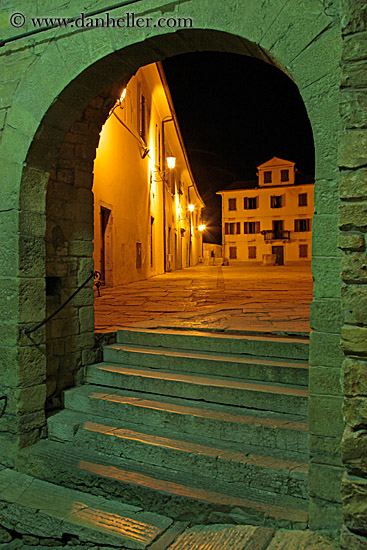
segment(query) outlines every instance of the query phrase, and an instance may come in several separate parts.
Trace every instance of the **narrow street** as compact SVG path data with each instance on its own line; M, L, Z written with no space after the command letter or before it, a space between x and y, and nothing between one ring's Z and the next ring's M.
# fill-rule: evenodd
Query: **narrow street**
M95 297L95 328L97 332L112 332L123 326L156 327L178 327L235 331L247 330L309 332L310 303L312 299L312 276L309 268L300 266L260 266L256 267L236 266L200 266L176 271L145 280L114 288L101 288L101 297Z

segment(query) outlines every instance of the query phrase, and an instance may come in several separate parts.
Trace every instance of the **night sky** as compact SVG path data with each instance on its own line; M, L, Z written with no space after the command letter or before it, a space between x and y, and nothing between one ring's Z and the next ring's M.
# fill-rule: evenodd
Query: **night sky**
M311 128L303 102L296 85L282 72L266 63L246 56L212 52L179 55L168 59L163 64L181 130L194 176L200 192L207 206L203 214L209 227L204 240L211 242L220 242L221 235L220 224L220 198L214 193L235 181L256 179L256 167L274 156L296 162L297 169L303 174L314 174L314 148Z

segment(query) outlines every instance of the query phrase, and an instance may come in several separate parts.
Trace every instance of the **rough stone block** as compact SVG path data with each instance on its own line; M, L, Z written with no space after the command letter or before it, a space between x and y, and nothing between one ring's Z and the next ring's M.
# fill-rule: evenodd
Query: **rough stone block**
M319 214L335 214L339 205L339 200L338 187L339 183L338 174L336 174L334 180L317 180L317 181L314 187L314 198L316 209Z
M8 401L6 410L7 414L18 415L31 413L43 410L44 406L46 392L46 388L44 384L27 388L15 389L10 389L7 391Z
M327 464L337 466L342 466L341 457L340 444L339 439L334 437L320 436L309 435L309 443L310 455L311 461L316 462L320 464Z
M340 197L343 199L363 199L367 198L367 169L365 168L351 171L342 171L341 174L339 190L340 192Z
M348 427L347 427L344 432L341 445L343 462L349 473L356 476L367 477L367 430L359 430L355 431Z
M344 358L340 343L340 334L335 334L313 331L310 335L310 352L309 357L310 371L313 366L323 366L340 367Z
M367 289L366 285L344 285L342 289L342 299L343 319L346 324L367 325Z
M343 414L347 424L353 428L357 429L366 425L367 421L367 397L355 397L351 398L345 398L343 406Z
M341 28L344 35L367 30L367 8L366 4L364 0L341 0L341 12L342 16L341 21Z
M69 254L72 256L78 256L91 257L93 253L94 246L93 242L83 241L73 241L69 243Z
M367 396L367 361L359 360L352 358L347 358L343 361L342 372L343 376L342 380L344 395L354 397L359 396Z
M314 295L315 299L322 298L338 298L340 294L341 281L340 276L340 265L341 259L338 257L314 257L312 261L312 270L315 281L314 286Z
M367 354L367 327L352 326L348 325L344 325L341 330L342 342L342 347L346 353L347 352L361 354Z
M44 216L44 209L46 197L46 187L50 173L30 166L26 166L23 172L22 179L22 187L23 191L20 200L21 209L28 212L37 212Z
M360 251L365 250L366 247L364 235L360 233L348 231L339 233L338 240L338 247L343 250L348 251Z
M345 469L341 467L319 464L313 462L310 464L309 475L309 493L311 497L313 497L330 502L341 503L341 479Z
M90 332L94 330L94 308L93 306L90 306L86 307L81 307L79 310L80 332L82 333L86 332Z
M341 270L342 280L346 282L353 283L367 283L367 255L365 250L361 252L344 252L341 263Z
M344 62L352 62L365 60L367 57L367 32L362 32L355 35L349 36L344 40L343 45L343 51L342 58Z
M367 126L367 94L363 91L353 90L347 89L341 90L340 101L340 113L345 129L366 128Z
M341 504L335 503L331 503L327 501L313 497L310 497L310 527L315 530L324 529L336 530L340 528L342 524L342 508Z
M11 415L5 413L1 418L1 429L5 432L16 434L24 434L28 432L36 430L44 426L46 422L44 410L33 413L19 416Z
M337 247L337 233L336 228L338 224L338 220L337 215L323 214L314 215L312 231L319 237L313 241L313 255L318 256L335 256Z
M311 395L328 395L341 396L340 368L326 367L313 367L309 373L309 390Z
M339 165L344 168L358 168L367 164L367 130L356 130L352 132L350 131L340 136L339 147Z
M343 402L341 397L323 396L310 396L309 403L309 432L313 435L326 436L330 437L333 436L340 439L344 429L344 425L342 415L342 404ZM322 416L320 415L320 411L322 411Z
M367 537L358 535L350 531L344 526L341 533L341 550L367 550Z
M367 231L367 204L361 203L342 203L339 209L339 224L341 229L345 230L352 229L356 229L365 232Z
M340 328L342 324L340 299L319 299L311 302L310 317L310 325L313 330L322 330L331 333L340 333Z
M0 258L1 272L3 277L8 277L10 278L18 276L18 260L19 256L18 249L18 244L19 240L17 235L11 235L7 232L3 232L0 236Z
M366 530L367 504L367 479L351 476L349 474L345 473L342 480L342 496L343 508L344 522L347 528L354 531L356 534L360 533L365 534Z
M358 62L358 63L344 65L342 66L341 87L351 89L365 89L367 82L367 77L365 69L363 63Z

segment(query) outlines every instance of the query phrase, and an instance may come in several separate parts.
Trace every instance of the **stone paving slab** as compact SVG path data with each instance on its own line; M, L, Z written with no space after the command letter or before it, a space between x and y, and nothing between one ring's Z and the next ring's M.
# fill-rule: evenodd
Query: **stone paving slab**
M60 540L65 533L76 535L83 541L129 549L143 550L173 523L171 519L160 515L144 511L138 507L121 503L52 484L12 470L7 469L0 472L0 524L7 529L16 529L18 533L46 537L52 536Z
M312 298L312 278L310 266L270 266L266 267L228 266L199 266L176 271L114 288L101 288L101 298L95 297L95 325L97 333L115 331L123 326L138 326L147 328L162 327L179 327L218 330L245 330L309 332L310 305Z
M273 529L251 526L215 525L209 526L195 526L185 530L183 534L167 549L170 550L222 550L226 549L231 550L266 550L271 539L274 533Z

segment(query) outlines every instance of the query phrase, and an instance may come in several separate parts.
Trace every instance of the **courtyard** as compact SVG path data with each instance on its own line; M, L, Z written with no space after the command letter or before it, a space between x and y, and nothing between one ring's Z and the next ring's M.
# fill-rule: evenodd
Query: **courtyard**
M112 332L124 326L136 326L148 328L161 327L176 327L207 330L242 331L267 331L308 333L310 329L310 307L313 285L310 267L300 266L259 266L249 267L244 265L226 266L209 266L201 265L160 275L145 280L111 288L101 287L101 297L95 296L95 332Z

